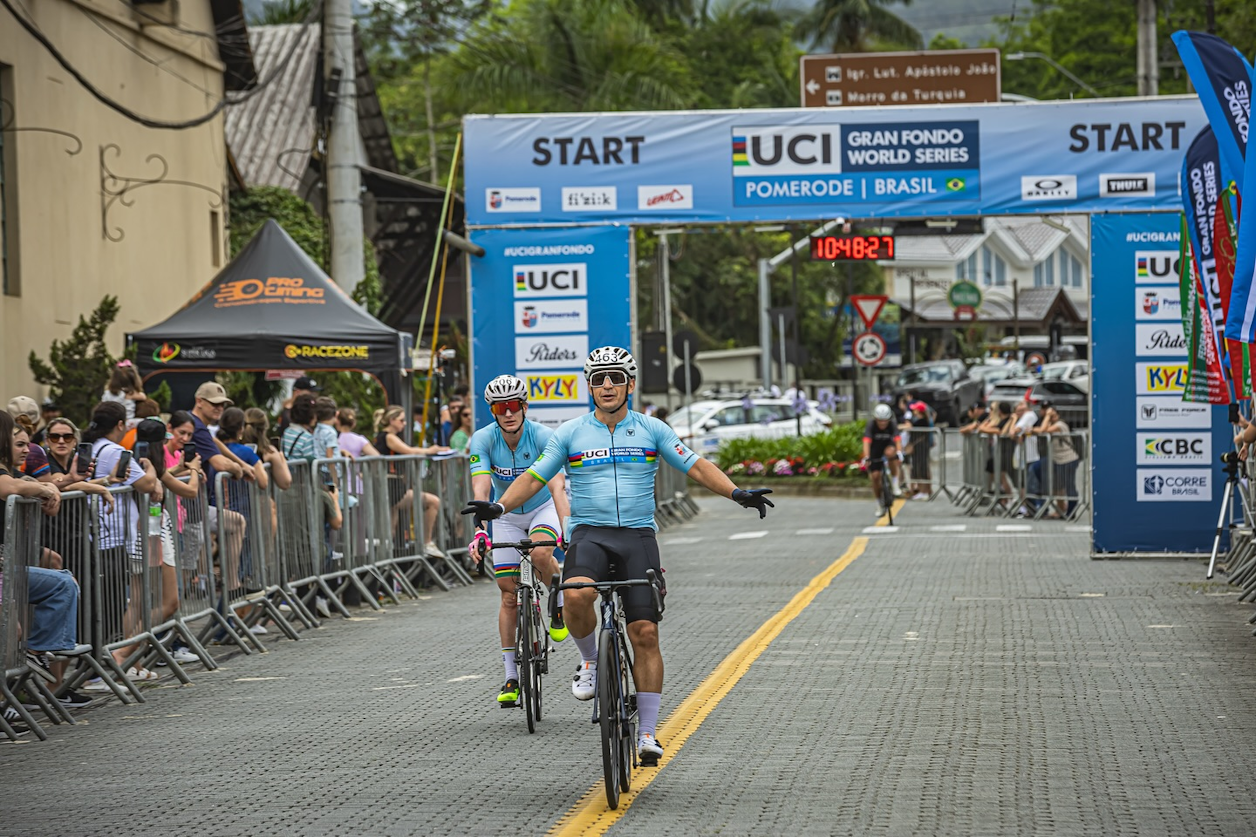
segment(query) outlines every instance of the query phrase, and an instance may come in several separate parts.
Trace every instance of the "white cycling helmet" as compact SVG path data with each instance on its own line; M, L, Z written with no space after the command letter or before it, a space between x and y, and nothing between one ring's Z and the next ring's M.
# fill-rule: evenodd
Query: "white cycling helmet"
M631 353L621 347L607 346L595 349L589 354L584 365L584 375L587 379L594 373L599 371L620 370L626 373L629 378L635 379L637 372L637 365Z
M890 407L885 404L879 404L874 408L873 415L874 419L879 420L891 420L893 417L893 413Z
M495 402L516 399L526 402L528 397L527 387L523 381L513 375L505 374L492 379L486 386L484 392L484 400L490 405Z

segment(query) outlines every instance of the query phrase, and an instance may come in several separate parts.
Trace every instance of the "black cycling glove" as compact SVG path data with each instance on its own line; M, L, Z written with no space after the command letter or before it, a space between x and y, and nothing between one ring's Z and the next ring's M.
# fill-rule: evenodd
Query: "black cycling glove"
M474 501L468 501L467 505L461 512L462 515L474 514L476 523L497 519L505 513L504 507L500 504L487 501Z
M771 489L760 489L746 490L738 488L731 494L731 499L746 508L754 508L758 510L761 519L766 517L766 507L774 507L774 504L763 495L771 493Z

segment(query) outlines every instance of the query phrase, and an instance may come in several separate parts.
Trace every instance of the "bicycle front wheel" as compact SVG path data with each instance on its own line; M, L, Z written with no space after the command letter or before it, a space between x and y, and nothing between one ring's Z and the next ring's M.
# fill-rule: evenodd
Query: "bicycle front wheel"
M612 631L603 631L600 638L597 678L597 695L602 743L602 755L605 789L608 806L613 810L618 807L620 791L619 776L622 742L620 735L620 709L619 705L616 639Z
M893 477L887 463L881 474L882 502L885 508L888 517L887 524L893 525L893 512L894 496L891 481Z
M524 705L529 733L534 733L536 721L532 699L533 688L532 673L535 667L535 661L533 657L531 603L531 590L525 587L521 590L517 616L517 663L520 688L520 699Z
M621 635L619 653L619 674L620 696L622 711L620 727L619 779L621 790L626 792L630 789L632 772L636 759L636 747L637 711L629 706L629 696L632 691L629 657L626 638Z

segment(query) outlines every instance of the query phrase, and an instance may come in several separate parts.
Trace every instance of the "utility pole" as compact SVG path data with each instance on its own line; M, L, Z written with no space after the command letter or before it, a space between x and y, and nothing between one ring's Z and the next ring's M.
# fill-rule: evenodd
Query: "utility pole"
M325 0L323 20L323 46L327 88L332 100L331 126L326 159L327 197L331 244L331 277L346 293L352 293L364 276L363 243L364 236L360 165L364 159L358 125L356 101L354 29L350 0Z
M1158 96L1159 69L1158 65L1156 35L1156 0L1137 0L1137 61L1138 95L1143 96Z

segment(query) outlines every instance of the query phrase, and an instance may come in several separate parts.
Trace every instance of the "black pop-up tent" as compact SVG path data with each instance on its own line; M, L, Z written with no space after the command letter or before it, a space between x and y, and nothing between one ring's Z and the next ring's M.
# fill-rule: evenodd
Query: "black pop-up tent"
M374 376L383 385L390 402L409 407L409 387L404 385L402 371L409 367L410 336L386 326L353 302L273 219L269 219L247 246L209 283L175 314L161 323L127 337L137 344L137 360L141 376L170 372L261 371L267 370L358 371Z

